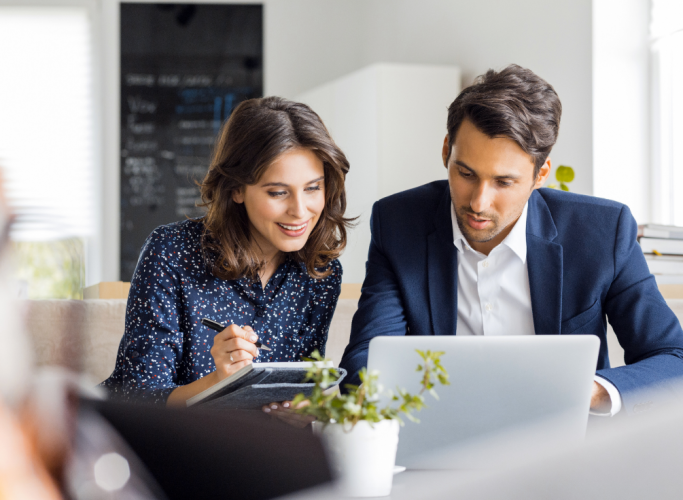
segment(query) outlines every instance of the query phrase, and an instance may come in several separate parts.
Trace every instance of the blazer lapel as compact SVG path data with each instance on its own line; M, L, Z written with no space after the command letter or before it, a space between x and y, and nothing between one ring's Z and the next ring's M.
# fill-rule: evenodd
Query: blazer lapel
M453 243L453 237L450 211L451 201L449 191L447 187L437 210L434 230L428 236L427 248L428 252L427 261L428 277L429 300L432 323L432 333L438 335L448 335L456 333L457 319L457 250Z
M561 330L562 303L563 249L561 245L553 242L558 233L545 199L535 190L529 200L527 223L527 261L534 326L536 334L559 334Z

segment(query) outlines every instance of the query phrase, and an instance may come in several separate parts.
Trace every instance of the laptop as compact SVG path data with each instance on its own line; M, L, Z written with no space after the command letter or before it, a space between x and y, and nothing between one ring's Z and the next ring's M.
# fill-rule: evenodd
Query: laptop
M368 371L379 370L379 381L385 389L382 399L383 404L390 402L385 390L403 388L414 394L420 391L420 376L415 370L422 360L415 350L445 351L440 360L448 372L450 385L444 386L437 383L435 387L439 400L425 392L426 408L414 414L421 422L414 423L403 417L405 424L400 430L396 464L414 469L488 468L518 458L519 454L534 447L579 442L584 438L588 419L591 394L600 342L596 336L589 335L559 336L510 336L498 337L462 336L436 336L374 337L369 346Z

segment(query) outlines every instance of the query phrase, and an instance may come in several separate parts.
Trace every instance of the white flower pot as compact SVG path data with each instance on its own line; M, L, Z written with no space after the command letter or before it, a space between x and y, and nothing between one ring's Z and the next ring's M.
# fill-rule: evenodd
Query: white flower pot
M353 497L371 497L388 496L391 491L399 431L399 422L395 420L384 420L372 424L366 421L360 421L353 428L339 424L329 424L325 426L319 422L313 422L314 432L320 435L327 453L341 495Z

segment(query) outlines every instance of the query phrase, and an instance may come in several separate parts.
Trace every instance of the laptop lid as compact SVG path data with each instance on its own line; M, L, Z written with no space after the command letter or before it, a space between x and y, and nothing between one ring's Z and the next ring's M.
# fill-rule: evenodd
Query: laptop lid
M368 370L379 370L379 382L387 389L405 388L412 393L420 392L420 379L416 369L421 360L416 350L444 351L441 361L449 374L450 386L436 385L439 401L425 393L426 408L415 415L421 423L413 423L404 418L405 423L400 432L396 464L412 468L476 468L489 466L495 458L470 453L478 442L489 441L518 429L533 427L538 440L569 441L583 439L589 414L590 398L600 342L596 336L525 336L479 337L436 336L374 337L369 346ZM445 455L434 451L443 449L457 450ZM383 403L389 402L385 393Z

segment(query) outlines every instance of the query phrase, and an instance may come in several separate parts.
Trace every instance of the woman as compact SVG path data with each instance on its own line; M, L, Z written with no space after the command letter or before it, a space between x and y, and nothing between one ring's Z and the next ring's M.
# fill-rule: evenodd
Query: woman
M343 217L346 206L344 181L350 165L342 151L336 146L319 117L308 106L275 97L247 100L235 109L222 131L208 172L200 187L207 213L202 219L188 220L159 227L148 237L134 273L127 305L125 332L119 348L115 370L104 385L125 397L170 404L183 404L186 400L254 361L297 361L318 349L323 353L330 323L340 291L342 269L337 259L346 244L346 229L351 221ZM204 316L229 327L217 335L199 322ZM259 351L254 343L258 340L273 351Z

